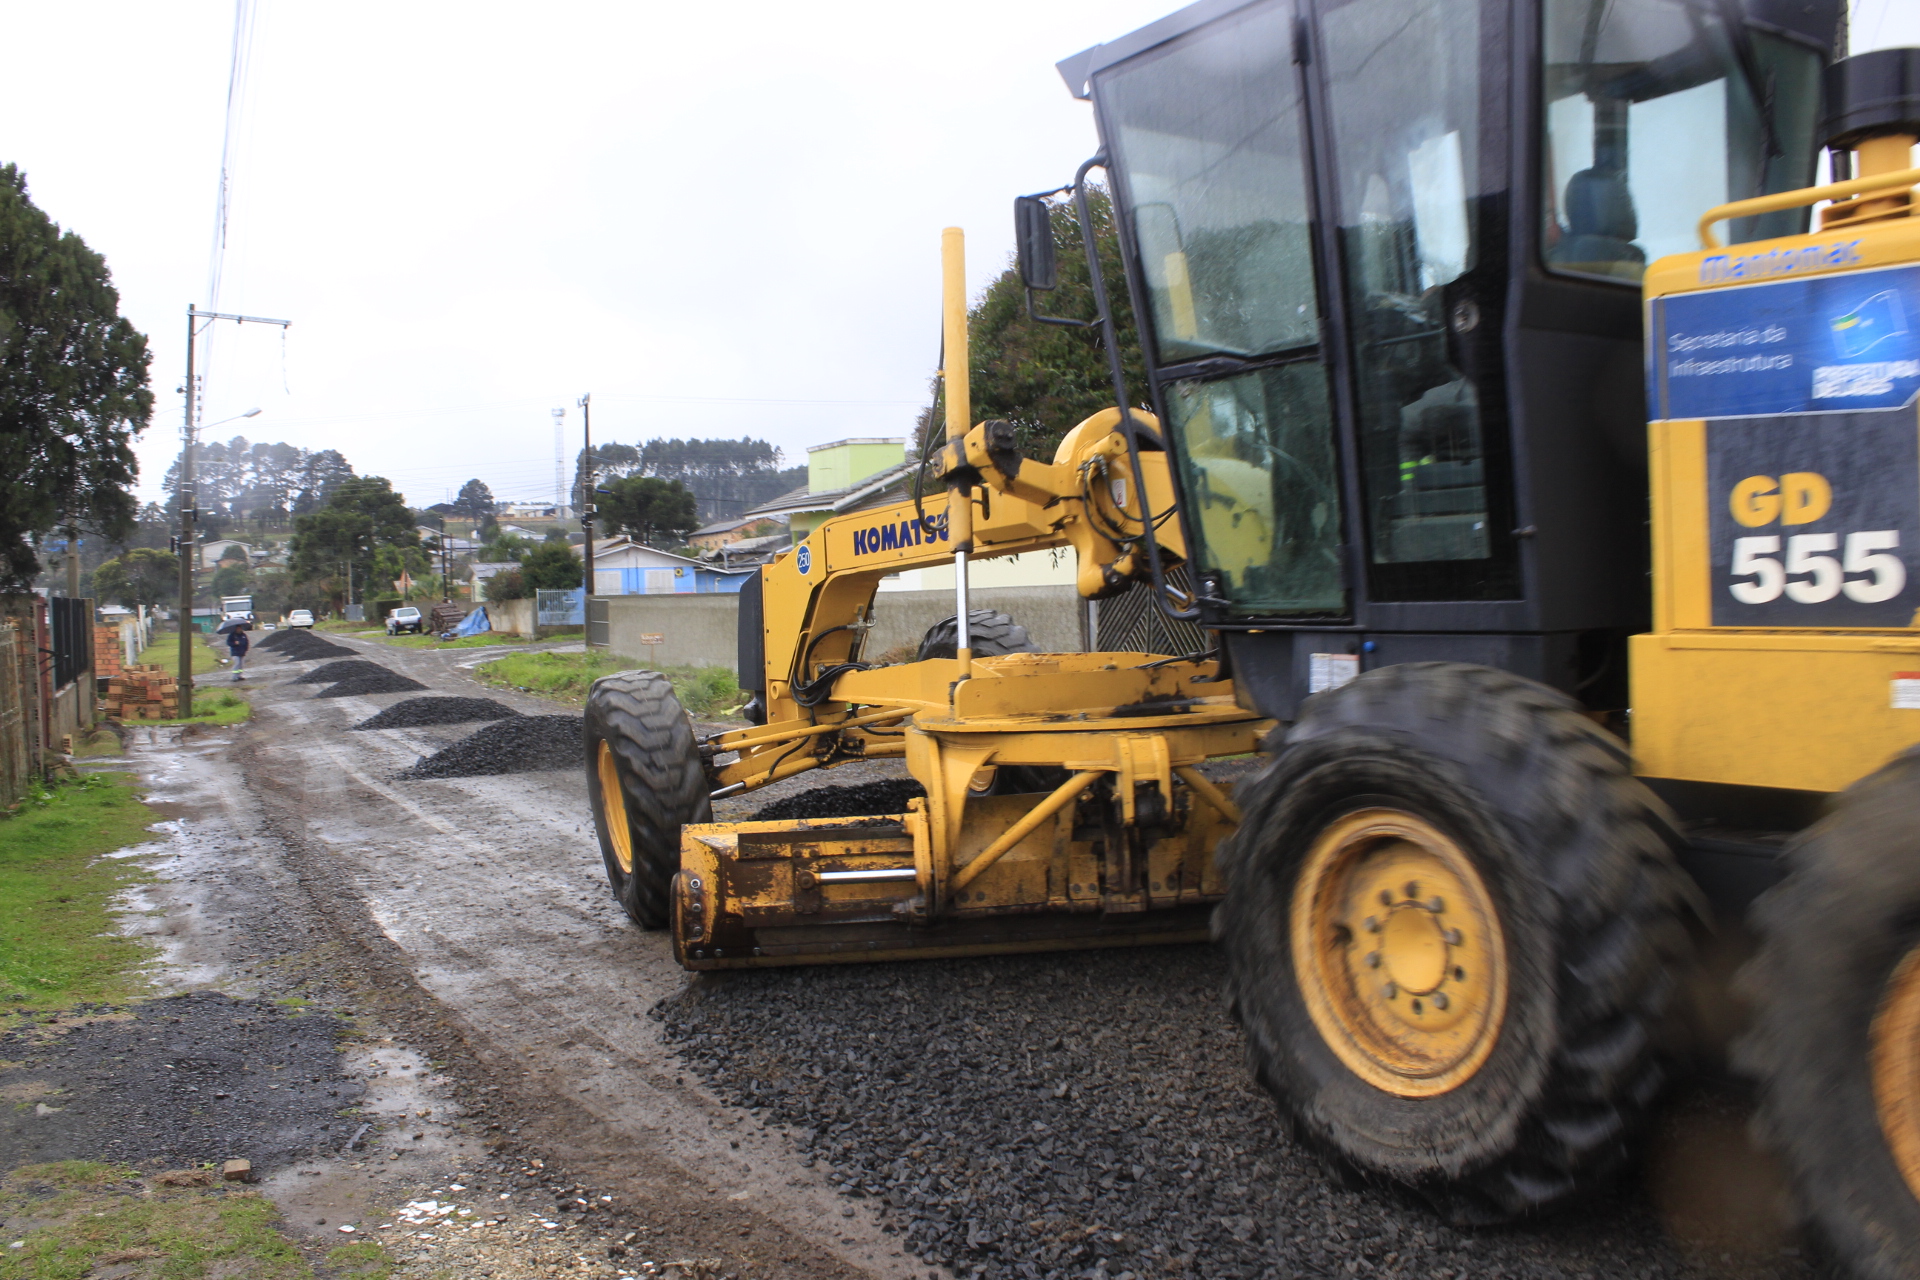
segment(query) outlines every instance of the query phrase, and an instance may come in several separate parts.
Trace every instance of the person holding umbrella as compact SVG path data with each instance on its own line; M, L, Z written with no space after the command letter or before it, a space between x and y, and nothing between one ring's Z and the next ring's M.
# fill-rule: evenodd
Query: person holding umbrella
M219 627L219 633L226 635L228 648L234 665L236 682L244 680L244 660L250 646L247 634L251 624L243 615L230 618Z

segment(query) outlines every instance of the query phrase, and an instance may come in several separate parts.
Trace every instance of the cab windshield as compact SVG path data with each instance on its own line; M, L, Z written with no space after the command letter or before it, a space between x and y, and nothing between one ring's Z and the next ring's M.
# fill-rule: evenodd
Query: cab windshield
M1548 268L1560 273L1636 282L1654 258L1700 248L1695 224L1704 212L1722 203L1811 185L1814 174L1821 57L1813 48L1721 18L1724 11L1740 12L1735 0L1546 0L1544 8L1543 249ZM1805 231L1808 211L1797 209L1733 221L1726 229L1735 243Z

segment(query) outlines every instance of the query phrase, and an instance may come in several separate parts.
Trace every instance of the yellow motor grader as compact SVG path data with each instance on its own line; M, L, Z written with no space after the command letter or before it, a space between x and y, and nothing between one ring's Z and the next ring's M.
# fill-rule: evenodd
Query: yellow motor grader
M1411 1188L1456 1222L1501 1221L1569 1202L1625 1165L1668 1069L1661 1048L1705 934L1758 938L1739 988L1752 1013L1734 1057L1759 1082L1763 1133L1785 1158L1812 1226L1845 1267L1875 1279L1920 1276L1920 415L1919 50L1847 57L1841 0L1206 0L1059 64L1071 92L1092 102L1103 147L1072 184L1117 406L1071 430L1050 462L1020 457L1006 423L970 423L959 235L946 240L946 433L936 497L830 518L742 593L741 673L759 723L702 740L654 672L602 680L588 705L589 778L607 873L622 904L696 970L1202 938L1210 915L1254 1071L1306 1142L1360 1176ZM970 559L1068 545L1085 597L1135 590L1211 638L1198 654L1007 652L1005 621L968 608ZM814 769L896 755L926 791L902 812L783 822L712 823L710 801ZM907 664L871 666L862 650L883 576L951 559L955 614ZM1086 195L1092 169L1106 171L1150 384L1135 399L1123 377ZM1021 274L1036 323L1035 295L1055 286L1049 193L1016 202ZM1207 764L1258 750L1260 763L1228 797Z

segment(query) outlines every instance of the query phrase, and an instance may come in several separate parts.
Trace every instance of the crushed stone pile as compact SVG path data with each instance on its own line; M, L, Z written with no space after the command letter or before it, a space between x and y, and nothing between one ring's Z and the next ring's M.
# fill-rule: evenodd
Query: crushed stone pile
M300 662L329 657L356 657L356 651L302 631L297 639L291 640L286 644L279 647L279 651L286 653L288 662Z
M263 650L280 648L285 646L289 639L299 633L292 629L281 629L270 633L253 642L253 648Z
M424 684L394 672L378 669L373 673L361 674L348 677L315 694L315 698L327 698L420 691L428 688Z
M388 669L366 659L344 659L328 662L297 677L293 682L297 684L316 684L331 683L356 676L387 673Z
M820 1162L834 1187L878 1210L884 1230L928 1267L985 1280L1081 1280L1101 1276L1240 1278L1387 1276L1550 1280L1578 1276L1692 1276L1650 1208L1620 1192L1604 1198L1591 1226L1459 1230L1389 1194L1342 1187L1313 1153L1287 1139L1273 1104L1248 1077L1243 1039L1220 998L1225 964L1212 947L1182 946L1035 956L744 971L723 984L694 984L654 1006L669 1045L723 1099L771 1126L789 1126L803 1156ZM1740 1275L1805 1280L1809 1273L1791 1260Z
M490 699L461 697L425 697L408 699L394 704L352 728L359 730L420 727L478 721L498 720L519 715L516 711Z
M905 812L908 800L926 795L923 786L912 779L888 779L851 786L827 786L801 792L774 802L755 812L750 821L775 821L897 814Z
M490 724L470 736L418 762L397 776L403 779L428 779L491 775L582 766L585 760L583 717L556 714L552 716L515 716Z

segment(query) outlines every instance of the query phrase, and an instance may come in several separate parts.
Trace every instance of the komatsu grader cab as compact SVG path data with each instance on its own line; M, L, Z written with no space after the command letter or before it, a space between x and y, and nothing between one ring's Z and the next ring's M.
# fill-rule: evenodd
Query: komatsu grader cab
M1022 457L1008 423L970 421L962 246L946 236L945 442L931 441L913 499L827 518L741 593L740 681L755 691L753 727L700 738L657 673L602 680L588 705L589 778L608 875L622 904L697 970L1217 938L1255 1072L1307 1142L1359 1176L1412 1188L1457 1222L1499 1221L1565 1202L1621 1169L1656 1098L1697 947L1710 935L1758 938L1740 987L1751 1009L1736 1051L1820 1237L1860 1276L1920 1276L1920 754L1920 218L1913 217L1920 50L1845 58L1842 0L1208 0L1060 64L1071 92L1092 102L1101 148L1066 189L1015 202L1032 321L1100 327L1116 406L1070 429L1052 459ZM1197 653L1026 652L1005 618L968 607L970 561L1070 546L1085 598L1136 592L1209 638ZM715 824L710 801L840 763L897 756L926 792L896 813ZM880 665L863 648L887 574L952 563L955 612L906 664ZM1043 314L1056 273L1050 204L1077 206L1099 314L1088 322ZM1087 188L1098 169L1113 199L1127 280L1101 280ZM1124 286L1135 302L1149 385L1126 385L1107 296ZM1258 760L1230 795L1219 761Z

